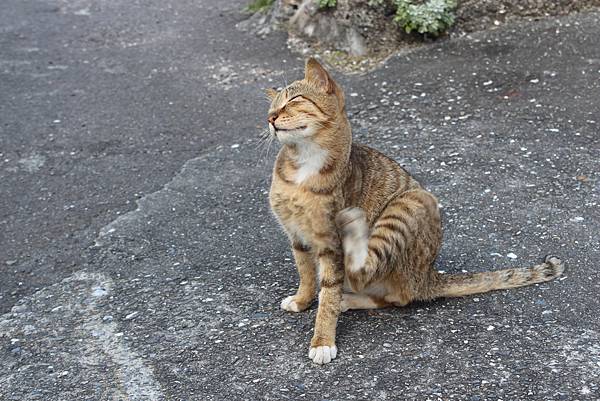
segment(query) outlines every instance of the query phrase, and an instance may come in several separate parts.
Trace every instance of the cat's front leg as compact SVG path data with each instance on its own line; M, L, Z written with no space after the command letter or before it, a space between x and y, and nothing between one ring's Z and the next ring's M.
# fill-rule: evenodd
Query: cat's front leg
M328 363L337 356L337 348L335 343L337 320L341 310L342 290L344 279L344 270L342 260L343 257L339 247L327 247L319 250L318 255L320 286L319 303L314 332L308 357L318 364Z
M289 296L283 299L281 303L281 308L290 312L300 312L308 308L312 302L315 296L316 280L316 265L314 256L310 248L297 240L292 240L292 248L294 257L300 280L299 286L295 295Z

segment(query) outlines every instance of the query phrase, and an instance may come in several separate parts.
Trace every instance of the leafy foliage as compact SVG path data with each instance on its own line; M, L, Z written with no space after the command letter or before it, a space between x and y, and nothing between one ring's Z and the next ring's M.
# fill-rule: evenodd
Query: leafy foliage
M246 8L247 11L253 13L259 12L261 11L265 11L270 8L273 4L275 0L253 0Z
M399 23L408 34L414 30L422 34L429 34L434 36L438 36L452 26L455 20L453 12L456 6L456 0L428 0L421 4L412 4L412 0L394 0L397 7L396 15L393 20Z
M319 8L331 8L336 6L337 2L337 0L319 0Z

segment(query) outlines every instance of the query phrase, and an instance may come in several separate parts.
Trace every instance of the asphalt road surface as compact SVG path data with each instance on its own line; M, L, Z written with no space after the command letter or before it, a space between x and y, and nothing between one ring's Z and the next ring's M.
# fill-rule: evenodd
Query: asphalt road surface
M303 58L287 49L285 33L275 33L262 40L235 29L244 1L6 0L0 16L0 400L438 400L600 400L599 256L600 248L600 11L516 25L439 43L389 59L381 68L364 75L333 74L345 88L355 139L388 153L416 176L441 200L446 239L436 268L448 272L472 272L536 264L549 252L564 259L567 272L559 280L526 288L368 312L358 311L342 314L338 328L338 359L325 366L313 365L307 356L316 307L298 315L281 312L279 301L293 291L297 280L287 241L268 210L267 194L276 144L268 151L258 146L258 132L264 128L267 105L263 90L302 77Z

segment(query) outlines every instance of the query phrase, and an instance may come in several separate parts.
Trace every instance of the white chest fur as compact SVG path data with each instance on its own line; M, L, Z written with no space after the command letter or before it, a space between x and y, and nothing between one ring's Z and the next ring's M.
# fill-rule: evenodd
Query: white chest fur
M294 179L296 184L300 184L310 177L319 173L327 161L328 156L328 152L317 144L311 141L306 140L297 143L297 150L298 152L295 161L299 167Z

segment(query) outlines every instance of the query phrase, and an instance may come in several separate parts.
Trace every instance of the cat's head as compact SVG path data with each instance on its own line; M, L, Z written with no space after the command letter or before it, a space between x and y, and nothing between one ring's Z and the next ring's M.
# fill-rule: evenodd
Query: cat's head
M340 118L345 118L345 101L343 91L324 68L313 58L309 58L306 63L304 79L294 82L279 92L272 90L266 91L271 100L268 115L269 130L280 142L290 144L312 137L321 131L334 129Z

